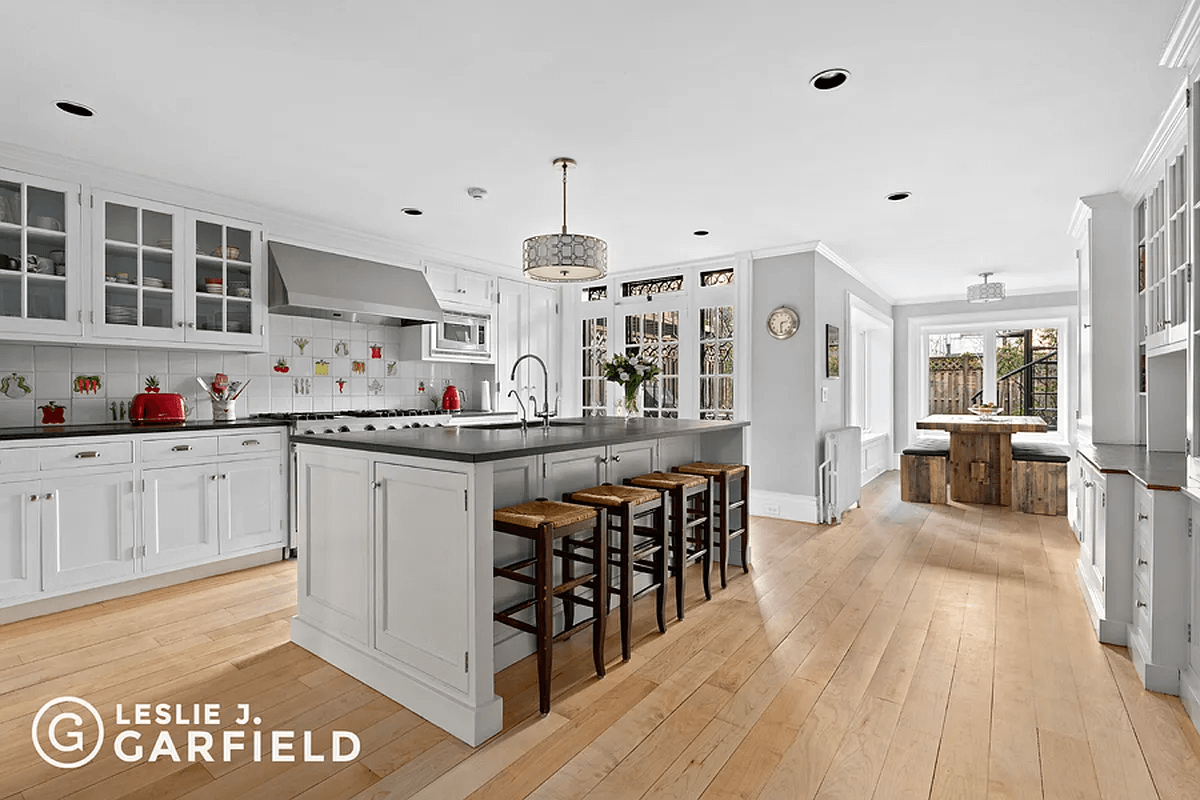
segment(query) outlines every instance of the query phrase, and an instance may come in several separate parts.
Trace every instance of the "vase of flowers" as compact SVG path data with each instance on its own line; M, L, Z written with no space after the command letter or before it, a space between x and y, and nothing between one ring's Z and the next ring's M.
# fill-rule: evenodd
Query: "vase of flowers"
M639 415L638 394L643 382L654 380L661 372L657 365L638 356L630 357L618 353L601 364L604 376L608 381L616 383L623 388L624 396L623 405L618 406L619 413L627 417L635 417Z

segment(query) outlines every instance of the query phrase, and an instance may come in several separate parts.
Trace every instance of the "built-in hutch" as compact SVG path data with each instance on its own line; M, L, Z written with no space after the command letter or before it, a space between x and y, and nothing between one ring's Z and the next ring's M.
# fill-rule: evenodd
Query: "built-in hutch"
M1192 533L1200 522L1200 394L1197 389L1200 330L1197 320L1200 303L1192 268L1200 248L1200 171L1195 156L1200 146L1200 116L1193 101L1200 89L1200 0L1190 0L1177 21L1160 64L1187 73L1138 164L1120 192L1081 198L1070 228L1077 242L1080 295L1078 445L1072 472L1072 526L1080 540L1079 581L1096 633L1102 641L1125 645L1146 689L1179 695L1196 725L1200 728L1200 637L1192 633L1200 628L1200 547Z

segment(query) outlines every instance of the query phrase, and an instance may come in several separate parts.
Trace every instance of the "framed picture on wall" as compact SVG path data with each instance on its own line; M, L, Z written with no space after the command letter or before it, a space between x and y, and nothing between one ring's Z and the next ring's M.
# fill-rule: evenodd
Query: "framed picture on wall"
M826 345L827 349L826 366L826 377L831 378L839 378L839 327L826 324Z

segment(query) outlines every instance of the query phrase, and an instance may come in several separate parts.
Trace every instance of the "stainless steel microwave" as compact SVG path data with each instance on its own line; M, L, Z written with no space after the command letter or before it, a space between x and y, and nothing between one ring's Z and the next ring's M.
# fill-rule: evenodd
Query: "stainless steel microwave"
M431 351L436 354L456 356L490 357L492 351L491 338L491 319L489 315L458 312L445 312L443 316L443 321L435 326L435 331L431 344Z

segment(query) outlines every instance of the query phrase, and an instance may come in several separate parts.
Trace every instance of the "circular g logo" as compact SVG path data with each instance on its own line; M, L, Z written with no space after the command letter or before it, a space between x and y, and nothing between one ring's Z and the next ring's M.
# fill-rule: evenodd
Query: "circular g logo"
M62 696L45 703L35 716L31 728L33 745L43 760L56 767L63 769L74 769L89 763L98 753L104 740L104 726L98 711L88 702L74 696ZM46 729L46 737L50 747L56 755L78 753L76 760L60 761L49 755L42 745L39 728L43 717L50 709L61 705L76 705L87 711L95 721L97 729L95 746L84 756L86 735L83 729L85 722L81 715L68 710L60 711L51 718Z

